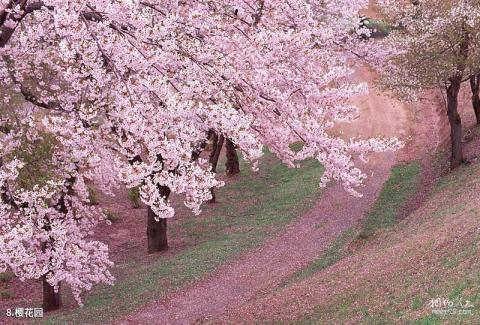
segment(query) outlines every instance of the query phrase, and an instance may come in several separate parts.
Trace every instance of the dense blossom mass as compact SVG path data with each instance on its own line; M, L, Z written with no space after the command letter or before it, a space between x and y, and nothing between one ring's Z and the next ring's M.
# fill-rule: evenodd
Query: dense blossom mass
M1 115L0 216L0 271L9 266L21 279L45 277L54 288L62 281L69 283L80 303L80 292L99 282L111 283L107 248L101 243L88 239L98 222L105 219L101 211L89 204L87 184L93 183L107 193L123 183L130 187L140 186L141 199L161 218L173 218L174 210L159 188L168 187L173 193L184 194L185 204L198 214L202 203L211 198L210 188L221 186L206 160L195 157L205 145L210 131L231 139L255 169L265 146L287 165L294 167L302 160L314 157L326 168L320 182L323 186L330 180L337 180L354 195L366 177L354 164L354 157L398 147L397 139L341 139L328 132L338 122L352 121L358 114L357 108L348 103L350 97L366 90L366 85L349 83L348 47L359 39L359 10L367 4L361 0L321 1L206 1L75 0L14 1L0 0L0 31L0 81L4 89L12 90L14 96L4 96ZM24 154L46 146L49 153L42 164L47 176L27 185L21 183L21 173L38 165L22 161ZM290 148L296 141L304 144L298 153Z

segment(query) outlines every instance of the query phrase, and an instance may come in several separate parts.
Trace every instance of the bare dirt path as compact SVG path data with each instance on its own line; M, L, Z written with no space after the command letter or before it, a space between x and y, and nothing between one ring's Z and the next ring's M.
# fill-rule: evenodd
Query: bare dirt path
M322 197L309 212L300 217L286 228L284 232L271 239L263 246L220 268L205 280L172 294L117 322L114 324L189 324L210 320L224 314L231 314L241 310L241 306L255 298L260 297L274 289L280 282L318 257L338 235L363 217L375 200L383 184L388 178L391 167L399 160L403 160L415 155L423 148L423 144L410 143L409 137L415 138L418 133L427 134L425 128L412 127L415 123L416 117L411 108L373 90L368 95L356 97L353 101L361 108L361 117L348 127L341 127L339 131L346 135L365 136L397 136L407 140L408 148L397 154L387 153L373 156L368 165L363 167L369 177L362 191L364 197L360 199L348 195L340 185L332 185L325 190ZM373 76L367 68L360 68L353 78L359 81L370 81Z

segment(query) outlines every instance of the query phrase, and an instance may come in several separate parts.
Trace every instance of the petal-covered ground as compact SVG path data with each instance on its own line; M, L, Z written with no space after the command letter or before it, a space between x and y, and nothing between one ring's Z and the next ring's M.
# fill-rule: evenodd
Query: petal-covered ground
M435 147L438 142L438 137L420 122L420 117L430 116L439 119L434 110L436 100L414 107L405 105L372 89L369 94L357 97L352 101L361 108L360 116L351 127L336 130L347 135L364 136L380 135L402 137L407 143L407 149L397 153L397 158L393 153L374 156L365 167L369 177L362 191L364 197L360 199L350 196L338 185L330 186L311 210L291 224L287 229L261 247L222 267L206 279L156 302L117 322L121 324L186 324L213 319L221 314L233 315L229 322L254 322L255 318L243 318L243 314L255 315L254 311L256 306L248 302L270 296L281 282L319 257L332 241L362 218L373 204L384 183L388 178L391 167L399 160L408 160L425 152L426 146ZM360 68L354 77L358 81L370 82L373 77L367 68ZM268 309L269 314L281 313L285 306L278 306L278 311L273 304L272 309ZM288 310L293 309L300 313L303 309L298 305L292 306ZM259 308L263 310L265 305L261 304ZM269 297L264 304L269 305Z
M478 195L479 188L480 165L475 164L462 168L441 180L435 187L427 203L390 231L380 232L335 264L287 287L259 296L238 308L215 319L213 323L249 323L344 324L404 324L416 322L420 324L478 324L480 320L479 291L480 275L479 271L480 252L478 248L480 241L480 201ZM437 305L438 299L447 303Z

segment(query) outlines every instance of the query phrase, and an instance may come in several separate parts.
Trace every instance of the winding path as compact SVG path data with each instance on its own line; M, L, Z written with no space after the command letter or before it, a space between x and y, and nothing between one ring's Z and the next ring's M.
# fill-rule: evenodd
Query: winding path
M374 202L384 182L388 179L390 170L399 158L392 153L373 155L368 165L362 167L369 177L362 191L364 197L360 199L348 195L340 185L332 185L325 190L321 198L310 211L295 220L280 234L266 242L263 246L220 268L204 280L182 290L171 294L159 301L149 305L124 319L119 320L114 324L189 324L211 320L223 314L229 314L237 310L248 301L274 290L281 281L320 256L332 241L340 234L362 218ZM391 136L398 136L406 139L419 129L411 127L413 117L410 108L388 97L372 91L369 95L356 97L353 102L361 108L361 117L348 127L340 127L339 132L349 136L372 136L376 135ZM360 68L354 77L358 81L370 81L371 75L367 68ZM400 154L401 159L408 159L409 153L405 151Z

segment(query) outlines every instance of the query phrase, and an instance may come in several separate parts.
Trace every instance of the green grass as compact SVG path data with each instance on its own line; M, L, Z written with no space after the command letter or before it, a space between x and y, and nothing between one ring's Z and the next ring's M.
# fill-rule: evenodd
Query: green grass
M120 216L116 213L109 209L103 209L103 212L107 219L108 220L113 223L119 220L120 218Z
M321 309L317 307L313 313L291 323L289 324L304 325L331 324L345 324L349 319L349 315L351 311L355 304L355 301L359 299L358 294L354 293L348 295L344 295L335 300L335 304L331 304L324 306L323 305ZM362 313L364 313L366 317L369 317L368 311L362 309ZM323 317L321 322L320 319L320 315ZM339 319L343 322L338 321ZM331 319L335 319L335 321Z
M169 232L171 237L180 232L187 244L187 248L173 256L159 256L148 265L141 266L133 264L121 267L134 270L129 276L117 280L114 287L103 286L92 290L85 299L85 307L58 314L43 320L44 324L100 324L129 313L147 303L162 297L167 293L178 289L203 278L221 265L236 258L240 254L260 245L265 239L281 230L291 221L305 210L318 197L320 190L317 184L324 169L315 161L305 161L302 169L288 169L268 152L260 164L261 172L253 173L242 159L241 161L242 177L237 181L217 191L217 196L219 203L205 207L203 216L186 218L180 222L171 224Z
M395 166L392 170L390 178L384 185L378 199L360 226L355 226L345 231L339 236L335 240L320 257L312 262L307 266L286 279L279 285L280 288L309 277L318 272L336 263L346 255L346 246L357 237L364 239L368 238L372 233L378 229L392 226L395 222L396 217L407 201L416 190L420 180L420 165L416 162Z
M88 196L90 205L96 206L99 205L98 191L93 187L92 186L88 186L87 188L88 190Z
M41 138L34 141L24 141L11 155L23 162L25 166L19 170L18 182L20 187L26 189L31 189L36 185L46 185L48 181L52 180L53 176L52 170L53 170L51 159L56 145L57 145L56 141L53 136L47 133L40 132Z
M439 316L435 314L432 314L415 321L413 324L418 325L439 325L443 323L440 317L441 316Z
M424 304L422 298L420 296L416 296L413 300L411 304L411 309L413 310L417 310L422 308Z
M133 208L137 209L141 207L141 201L140 196L139 187L135 187L128 190L128 197L131 203Z
M297 271L291 276L284 280L279 286L280 288L307 278L320 271L334 264L344 257L346 253L345 249L347 244L354 238L357 230L353 227L343 232L340 236L338 236L335 240L320 257L312 262L306 267Z
M363 21L363 25L371 31L371 33L370 37L375 38L383 38L388 36L394 29L394 27L382 20L375 19L371 18L367 18Z
M394 225L398 215L409 199L417 190L421 180L421 166L417 161L412 163L395 166L392 170L390 177L383 187L378 199L364 220L359 235L359 239L365 239L374 234L377 229L388 228Z
M460 279L454 280L446 281L429 293L428 297L424 300L427 307L430 312L431 308L428 304L431 299L435 299L439 297L446 298L455 303L453 308L457 310L468 310L468 314L455 314L439 315L432 313L430 313L414 321L413 324L418 325L443 324L480 324L480 272L476 271L471 272L465 272L466 270L462 270L462 273L466 273ZM472 307L464 308L455 305L459 301L466 307L467 300ZM473 294L465 294L466 289L470 292L476 292Z
M419 325L442 324L480 324L480 273L478 269L478 250L480 238L477 234L473 239L458 247L452 244L447 252L432 251L430 255L416 256L412 263L419 263L419 259L427 265L435 263L434 270L424 271L420 265L417 272L411 273L413 269L409 271L391 274L389 284L380 280L380 284L368 281L360 284L347 292L338 293L317 307L310 313L297 320L294 324L336 324L349 323L354 319L357 324L415 324ZM443 178L436 186L436 191L442 191L429 199L440 206L437 210L429 208L429 214L425 217L430 221L434 221L433 227L441 227L449 217L452 223L452 215L467 214L477 219L479 214L476 208L461 209L455 204L448 208L441 208L442 204L438 197L451 196L458 191L458 187L464 190L458 200L464 200L463 196L469 197L478 187L478 179L471 166L461 168ZM382 209L391 210L382 203L388 196L401 198L398 203L405 202L404 195L391 195L392 184L397 184L396 188L403 188L406 193L411 193L412 186L399 186L398 184L411 184L416 183L407 179L417 179L415 170L401 166L403 173L394 172L385 185L377 203L372 210L377 216ZM437 315L429 304L431 299L446 298L452 301L470 302L472 307L468 309L471 313L461 315L457 314ZM378 244L374 242L367 248L373 249L372 254L385 249L384 244L395 245L402 241L401 237L392 243L389 236L380 240ZM394 231L409 232L409 227L418 227L417 223L399 227L395 227ZM390 292L379 296L376 290L380 290L387 284ZM380 226L391 226L391 221L388 217L388 222L379 221ZM432 225L425 231L419 232L418 236L429 236L428 231ZM398 258L410 260L411 257L399 257L392 256L392 262ZM370 269L371 272L378 272L380 279L383 271ZM349 296L355 296L354 303L349 302ZM467 187L463 182L468 174L472 179L466 180ZM398 181L398 175L403 175L404 181ZM342 279L345 275L337 274L335 276ZM437 258L437 254L442 254L442 258ZM391 203L396 207L402 204ZM364 265L369 265L367 259Z
M0 273L0 282L8 282L12 280L15 276L13 272L9 271L5 272Z
M11 291L6 289L0 289L0 298L5 299L9 299L13 298L13 295Z
M319 258L284 281L280 286L285 286L310 277L314 274L334 264L349 254L346 250L346 246L358 237L364 239L369 238L376 230L391 227L396 223L396 218L408 200L415 192L420 184L421 168L420 164L416 162L398 165L392 169L390 177L384 185L377 200L361 224L348 229L339 236ZM388 324L386 315L380 314L369 314L368 309L353 304L355 300L350 294L337 297L334 304L315 309L313 313L305 316L294 323L299 324L317 324L330 320L334 323L340 320L346 322L349 318L352 311L362 313L364 316L362 324ZM418 298L411 303L416 308L420 308Z
M459 213L465 211L465 207L463 203L461 204L456 204L452 206L447 207L441 206L431 215L434 217L439 218L444 217L448 215L451 215Z
M434 192L439 192L439 191L455 189L459 193L463 187L468 186L475 184L476 180L471 178L471 170L469 165L462 165L456 169L445 176L437 183L434 189Z

